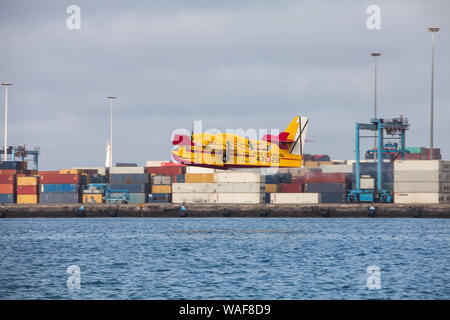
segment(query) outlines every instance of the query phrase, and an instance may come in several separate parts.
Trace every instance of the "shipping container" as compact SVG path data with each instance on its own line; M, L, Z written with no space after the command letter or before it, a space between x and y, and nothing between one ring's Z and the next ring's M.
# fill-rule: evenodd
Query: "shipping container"
M81 174L82 172L82 170L78 169L63 169L59 170L59 173L62 174Z
M185 174L185 179L186 183L213 183L214 181L214 174L210 173L203 174L199 173L195 174Z
M176 183L185 183L185 176L182 174L178 175L176 177Z
M172 186L170 185L152 185L151 190L152 193L170 193L168 194L172 193Z
M446 204L450 203L450 193L394 193L394 203L401 204L412 204L416 203L421 204Z
M320 193L320 203L343 203L345 200L346 193Z
M161 167L162 165L162 163L166 162L164 161L146 161L146 167Z
M26 186L19 186L18 184L17 189L17 194L38 194L38 186L32 186L34 185Z
M445 193L450 192L450 183L446 182L447 183L433 182L394 182L394 192L403 193Z
M128 193L129 198L128 203L137 203L135 204L143 203L147 203L148 201L148 193ZM114 195L119 197L119 198L124 196L124 194L122 193L115 193Z
M7 170L1 170L0 168L0 175L13 175L17 174L17 170L11 170L5 169Z
M103 176L107 175L108 171L109 168L105 167L96 167L88 166L86 167L74 167L71 169L78 169L85 173L96 174L102 175Z
M17 177L17 185L20 186L37 186L39 181L38 177L30 177L24 176L26 177Z
M279 192L279 185L277 184L267 184L265 185L266 193L275 193Z
M398 160L394 162L394 171L439 171L446 172L450 171L450 161L444 160L416 160L418 161L412 160Z
M248 193L265 193L265 184L263 183L215 183L213 187L214 188L214 192L219 193L243 193L241 194Z
M430 171L394 171L394 182L415 182L419 181L426 182L450 182L450 172Z
M78 193L81 187L77 184L41 184L40 187L40 192L43 193Z
M263 176L258 172L218 172L214 174L214 182L219 183L227 183L231 182L236 183L234 182L243 183L260 183L264 182L264 176Z
M345 183L308 183L306 184L305 185L304 192L313 193L342 193L346 192L347 188L347 184Z
M172 202L175 203L213 203L215 202L215 198L214 193L172 193Z
M85 176L81 175L69 174L42 174L41 172L40 177L40 183L43 184L84 184L86 183Z
M83 194L82 198L82 202L87 204L90 203L103 203L104 201L104 196L105 195L96 193L97 194Z
M108 184L108 189L112 190L113 193L115 189L116 190L122 190L120 191L116 191L115 193L119 192L138 193L148 193L150 190L150 185L148 184Z
M186 173L191 174L195 174L214 173L215 171L215 169L202 167L192 166L187 166L186 169Z
M15 182L16 177L13 173L13 175L9 174L1 174L0 177L0 184L14 184Z
M13 184L0 184L0 194L11 194L15 193L15 185Z
M38 195L36 194L18 194L17 197L17 203L20 204L34 204L38 203Z
M22 171L27 169L27 162L17 161L0 161L0 170L15 170Z
M110 177L110 183L113 184L143 184L148 183L150 182L149 175L147 174L111 174Z
M292 181L292 174L290 173L276 173L278 174L267 175L263 176L262 180L264 180L266 184L272 184L287 183L291 183Z
M39 198L39 202L42 203L79 203L80 201L80 197L79 193L40 193Z
M165 166L163 167L147 167L146 169L146 173L150 174L163 175L168 175L172 176L181 175L185 173L185 168L187 167L181 166Z
M300 193L304 192L304 185L302 184L286 184L282 183L284 184L280 184L280 193Z
M323 174L324 173L353 173L353 167L352 165L342 164L335 164L333 165L323 165L321 166Z
M144 174L145 172L145 168L143 167L111 167L109 170L110 175L115 174Z
M166 193L152 193L148 195L148 202L151 203L168 203L172 202L172 194Z
M333 173L311 172L307 172L304 178L305 179L305 183L345 183L349 180L348 175L349 177L349 174L343 173Z
M265 201L265 193L261 193L257 192L259 193L214 193L215 197L215 203L231 203L240 204L253 203L251 204L258 203L264 203Z
M162 175L153 175L151 178L153 186L154 185L170 185L172 182L172 176Z
M0 202L1 204L6 203L14 203L16 202L16 198L15 194L0 194Z
M91 175L90 176L89 183L94 184L104 184L108 183L108 177L103 175L97 174L93 174Z
M373 178L361 178L360 181L360 188L363 189L374 189L375 185L375 179Z
M173 183L172 186L172 193L213 193L215 189L215 184L213 183Z
M270 194L271 198L271 203L300 204L314 204L319 203L319 194L317 193L272 193Z

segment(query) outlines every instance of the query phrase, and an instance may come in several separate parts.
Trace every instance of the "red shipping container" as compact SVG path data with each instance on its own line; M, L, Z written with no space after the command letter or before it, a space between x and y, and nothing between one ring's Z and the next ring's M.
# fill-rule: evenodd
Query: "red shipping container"
M17 170L0 170L0 175L12 175L17 173Z
M305 177L305 182L308 183L345 183L347 180L347 174L345 173L316 173L308 172Z
M80 181L80 175L76 174L62 174L56 173L58 174L40 174L40 183L43 184L78 184Z
M38 171L38 173L39 175L44 174L59 174L59 171Z
M184 174L185 168L184 166L166 166L162 167L147 167L145 171L149 174L166 175L174 176L182 174Z
M7 174L0 174L0 184L13 184L15 181L15 175Z
M36 186L17 186L17 194L32 194L30 195L38 194L38 187Z
M303 193L304 191L304 185L302 184L291 184L283 183L281 184L280 185L280 192L283 193Z
M0 194L13 194L15 191L14 184L0 184Z

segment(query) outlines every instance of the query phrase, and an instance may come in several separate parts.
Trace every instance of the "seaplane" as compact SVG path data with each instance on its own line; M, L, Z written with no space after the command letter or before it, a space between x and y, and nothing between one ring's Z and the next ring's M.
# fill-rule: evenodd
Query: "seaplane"
M259 140L251 139L247 136L243 136L232 133L193 133L190 135L174 134L172 141L174 146L171 153L173 160L179 163L191 166L195 166L221 169L240 168L292 167L301 167L303 163L303 151L306 140L306 136L308 125L308 118L297 115L290 123L285 130L277 135L265 135Z

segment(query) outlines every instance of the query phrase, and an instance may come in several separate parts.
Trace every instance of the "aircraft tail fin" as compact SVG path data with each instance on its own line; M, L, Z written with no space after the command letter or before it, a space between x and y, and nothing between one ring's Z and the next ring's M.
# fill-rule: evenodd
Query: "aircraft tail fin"
M290 148L291 155L292 154L302 155L303 153L306 137L309 119L305 117L296 116L291 122L284 132L280 133L280 137L283 135L287 141L292 141Z

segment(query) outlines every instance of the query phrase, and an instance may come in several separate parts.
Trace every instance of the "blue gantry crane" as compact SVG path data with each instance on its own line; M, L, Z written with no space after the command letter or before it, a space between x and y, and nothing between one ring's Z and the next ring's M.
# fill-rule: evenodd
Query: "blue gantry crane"
M382 202L389 203L393 201L393 198L390 190L382 189L382 172L383 154L386 152L390 152L392 150L385 149L384 138L385 140L384 134L389 135L389 139L400 139L399 153L404 161L405 151L406 153L405 146L406 131L409 127L408 119L401 116L399 118L387 119L373 118L370 123L356 123L356 151L355 178L355 189L349 190L346 197L346 202ZM377 147L377 170L376 189L361 189L360 184L361 175L360 172L360 138L375 138L372 136L361 136L360 133L361 130L373 131L377 133L376 137Z

